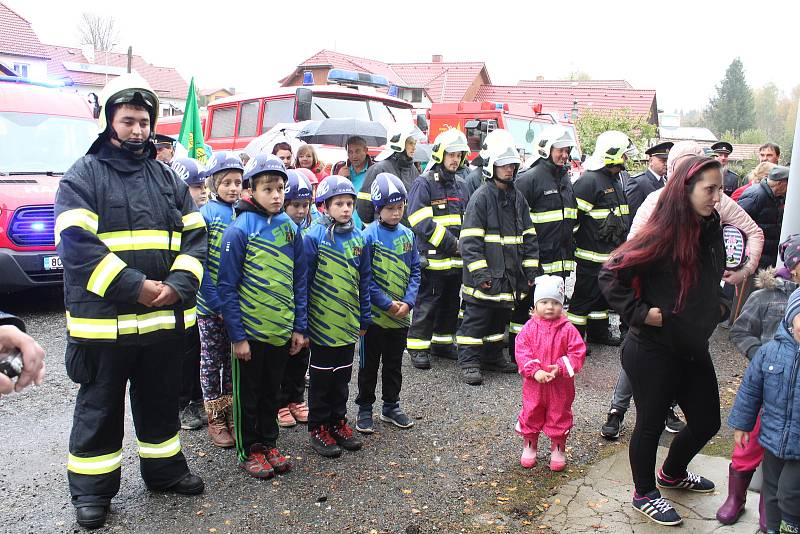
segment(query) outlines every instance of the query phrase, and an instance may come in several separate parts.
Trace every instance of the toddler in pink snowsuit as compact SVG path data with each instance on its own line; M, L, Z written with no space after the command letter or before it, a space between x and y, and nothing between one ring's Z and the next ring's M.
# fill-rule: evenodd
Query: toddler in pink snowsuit
M537 277L534 295L534 312L516 338L515 355L520 373L523 377L523 404L515 430L524 437L524 447L520 462L523 467L530 468L535 465L539 434L542 430L551 440L550 470L562 471L567 463L564 453L566 438L573 425L572 403L575 395L574 376L581 368L585 360L586 346L578 331L563 314L564 282L561 277L549 275Z

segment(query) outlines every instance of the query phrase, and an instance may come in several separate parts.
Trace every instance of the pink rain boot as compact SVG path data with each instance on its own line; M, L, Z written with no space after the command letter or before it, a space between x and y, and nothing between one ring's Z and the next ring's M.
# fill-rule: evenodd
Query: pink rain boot
M520 462L523 468L529 469L535 466L537 461L536 454L537 456L538 434L531 437L524 437L524 446Z
M550 470L557 472L563 471L566 465L565 448L565 442L563 441L557 442L553 440L551 447Z

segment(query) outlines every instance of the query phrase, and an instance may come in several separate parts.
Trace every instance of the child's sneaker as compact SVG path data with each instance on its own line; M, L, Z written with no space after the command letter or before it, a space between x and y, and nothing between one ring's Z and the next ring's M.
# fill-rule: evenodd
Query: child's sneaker
M358 437L354 435L352 430L347 423L347 419L343 419L331 426L330 434L339 446L349 451L356 451L361 449L363 443Z
M374 426L372 410L371 406L367 407L365 406L359 408L355 427L357 431L366 434L374 433Z
M559 472L564 470L566 463L566 458L564 452L564 444L557 444L552 447L551 451L550 464L549 466L551 471Z
M523 468L529 469L535 466L537 462L537 440L528 438L524 438L524 445L522 454L520 459L520 463Z
M262 445L252 445L250 452L245 461L240 461L239 466L247 472L251 477L262 479L269 479L273 477L275 473L274 469L269 463L264 455L265 447Z
M331 435L327 427L323 425L318 428L309 431L310 437L310 442L313 449L322 456L330 458L336 458L340 456L343 451L336 441Z
M414 422L403 412L399 406L399 403L395 403L390 405L384 405L381 412L380 418L382 421L391 423L400 428L406 429L414 426Z
M638 496L635 491L632 504L635 509L656 523L663 525L677 525L682 523L682 519L670 502L661 497L659 490L655 489L650 492L642 496Z
M680 478L671 478L664 475L663 468L658 471L656 479L657 486L669 489L684 489L690 491L702 493L708 493L714 491L715 485L713 482L701 476L688 471L686 477Z
M288 406L287 407L283 407L278 410L277 416L278 426L285 428L294 427L297 423L290 410Z
M271 448L264 453L267 461L272 467L277 474L286 474L292 467L292 462L283 456L277 448Z
M308 421L308 416L309 410L308 406L306 402L299 403L290 403L288 406L289 411L294 418L297 423L306 424Z

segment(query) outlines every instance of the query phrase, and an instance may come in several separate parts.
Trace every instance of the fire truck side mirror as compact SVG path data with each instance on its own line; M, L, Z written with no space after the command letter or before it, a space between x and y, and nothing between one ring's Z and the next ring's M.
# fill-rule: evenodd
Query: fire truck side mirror
M311 119L312 92L310 89L302 87L296 88L295 116L295 120L298 122L309 120Z
M417 114L416 123L418 128L423 132L427 133L429 129L429 126L425 116L422 114Z

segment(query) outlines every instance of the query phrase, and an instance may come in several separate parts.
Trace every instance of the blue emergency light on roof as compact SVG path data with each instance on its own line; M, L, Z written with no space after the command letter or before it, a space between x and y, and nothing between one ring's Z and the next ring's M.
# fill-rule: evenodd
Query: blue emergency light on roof
M342 69L331 69L328 74L327 82L345 85L363 85L375 87L389 87L388 81L385 76L371 74L362 72L350 71Z
M73 80L35 80L30 78L13 76L0 76L0 82L9 82L29 85L33 85L51 88L58 88L74 84Z
M306 70L303 74L303 82L302 82L304 86L313 86L315 83L314 77L312 71Z
M399 96L398 95L398 87L395 85L390 85L388 91L388 96L395 97Z

